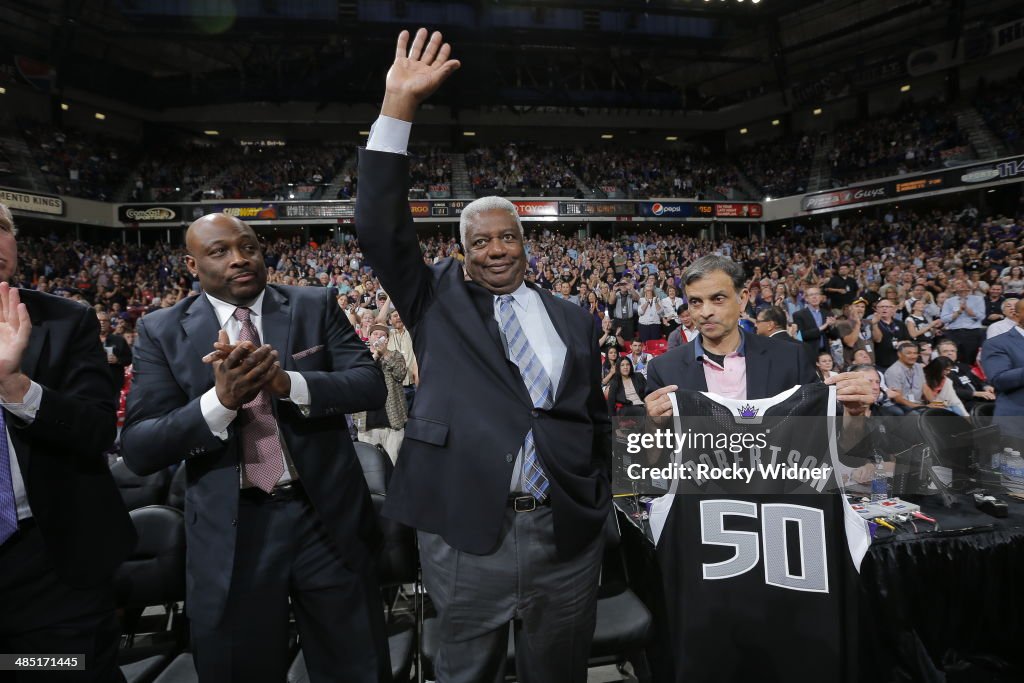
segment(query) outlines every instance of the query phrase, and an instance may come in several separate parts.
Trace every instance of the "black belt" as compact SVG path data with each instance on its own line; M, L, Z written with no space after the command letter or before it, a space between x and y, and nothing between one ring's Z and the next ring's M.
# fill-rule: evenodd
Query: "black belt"
M293 480L275 487L268 493L257 487L251 487L240 489L240 498L251 501L260 502L274 500L292 500L298 498L304 497L304 489L300 480Z
M538 507L550 505L550 497L546 497L539 501L530 494L520 493L514 493L509 496L507 503L508 507L512 508L516 512L529 512L534 510Z

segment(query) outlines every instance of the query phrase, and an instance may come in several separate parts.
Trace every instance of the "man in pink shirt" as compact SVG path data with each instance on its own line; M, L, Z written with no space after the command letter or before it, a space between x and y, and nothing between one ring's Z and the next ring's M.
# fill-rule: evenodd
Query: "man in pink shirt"
M680 388L708 392L739 400L767 398L795 386L817 381L812 365L804 356L805 351L801 346L785 341L744 333L737 324L749 297L742 266L726 257L708 255L697 260L686 269L683 276L685 292L699 334L695 339L652 360L648 366L646 406L649 414L655 417L672 414L668 394ZM847 414L860 415L873 399L868 383L857 373L840 373L826 382L837 385L837 395Z

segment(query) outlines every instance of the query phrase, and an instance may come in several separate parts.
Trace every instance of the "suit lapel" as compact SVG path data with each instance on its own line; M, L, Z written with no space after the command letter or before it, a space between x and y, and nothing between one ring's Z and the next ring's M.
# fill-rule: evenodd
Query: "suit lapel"
M695 344L691 342L684 353L684 360L682 368L682 380L679 386L683 389L699 391L704 392L708 391L707 381L703 366L703 362L695 358Z
M747 384L747 398L753 400L767 397L769 378L771 366L770 357L767 353L767 344L762 343L760 338L743 332L745 341Z
M44 346L48 335L48 329L45 321L37 321L33 320L29 343L23 355L21 363L21 369L23 373L29 377L37 377L36 371L43 346Z
M280 364L286 370L292 362L289 343L291 322L290 307L288 300L280 291L268 286L265 290L262 308L263 319L262 323L263 343L269 344L274 350L278 351Z
M202 363L201 358L213 351L213 345L221 328L213 308L205 294L200 294L198 298L188 310L181 323L184 331L195 353L195 366L204 379L203 384L211 387L214 383L212 366Z

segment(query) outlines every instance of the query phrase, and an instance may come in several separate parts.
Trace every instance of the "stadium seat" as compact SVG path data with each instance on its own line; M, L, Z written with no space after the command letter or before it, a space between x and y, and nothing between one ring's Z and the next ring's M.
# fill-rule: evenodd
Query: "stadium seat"
M133 510L130 514L138 535L138 541L132 554L117 570L114 581L117 604L122 611L123 637L125 647L119 652L119 665L128 683L149 683L183 646L184 621L177 609L177 603L183 600L185 595L185 540L184 519L181 511L167 506L148 506ZM165 605L167 617L161 631L149 639L155 642L144 647L132 647L141 623L143 610L147 607Z
M667 340L661 339L647 341L644 346L644 351L653 356L661 355L667 351Z
M147 506L163 504L166 500L171 478L170 473L166 470L145 476L138 476L130 470L122 459L118 459L111 467L111 471L123 499L129 510L133 510Z

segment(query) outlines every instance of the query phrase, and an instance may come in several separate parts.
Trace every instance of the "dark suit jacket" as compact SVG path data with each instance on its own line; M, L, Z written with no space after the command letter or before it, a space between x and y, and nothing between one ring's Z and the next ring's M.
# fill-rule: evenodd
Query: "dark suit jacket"
M794 386L816 382L817 378L812 365L806 361L803 348L793 343L743 332L746 361L747 399L758 399L771 397ZM695 358L695 340L653 359L648 366L647 393L668 385L676 385L681 389L696 391L708 391L702 362Z
M996 390L995 416L1024 416L1024 338L1017 329L1012 329L1005 333L986 340L982 350L981 362L989 384ZM1013 432L1018 435L1024 435L1024 426L1020 426L1018 421L1001 420L1000 424L1004 429L1012 423L1016 423Z
M103 454L116 437L116 408L106 359L99 342L99 326L92 309L52 295L20 289L20 297L27 307L33 324L28 348L22 360L22 372L42 387L42 400L34 420L29 425L7 412L5 417L25 484L30 507L57 573L70 585L82 588L105 582L135 546L136 534Z
M795 339L786 331L779 331L769 337L772 339L774 339L796 343L802 343Z
M407 525L441 535L452 547L478 554L490 553L499 545L515 458L532 427L540 461L548 477L556 543L562 557L574 556L600 532L609 512L610 422L600 383L601 362L594 319L581 308L536 289L555 328L567 348L561 379L550 410L535 410L517 367L508 360L493 313L493 294L466 279L460 262L448 258L429 268L424 262L407 201L408 157L360 149L360 188L356 206L356 223L361 248L411 332L419 369L420 381L383 513Z
M793 321L801 332L805 353L809 358L812 366L816 360L817 354L821 350L820 343L822 336L829 338L832 332L831 328L823 333L818 327L809 309L803 308L793 313ZM823 322L831 313L824 309L820 309Z
M185 498L188 608L191 618L215 624L222 614L232 577L238 511L241 455L238 436L232 424L226 442L212 434L200 410L200 396L214 385L213 368L200 360L211 350L220 328L213 307L204 295L186 298L174 306L145 316L139 323L134 355L134 372L122 440L125 463L138 475L150 474L185 460L187 483ZM274 286L267 287L263 303L263 341L277 349L283 370L301 372L307 382L311 401L308 416L288 401L274 400L274 408L287 449L311 502L338 549L356 564L365 560L367 545L375 542L375 518L369 494L349 436L344 414L383 406L386 392L382 374L334 300L334 289Z

